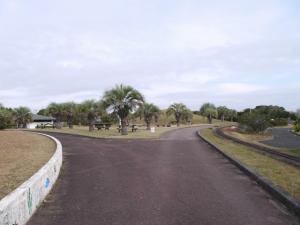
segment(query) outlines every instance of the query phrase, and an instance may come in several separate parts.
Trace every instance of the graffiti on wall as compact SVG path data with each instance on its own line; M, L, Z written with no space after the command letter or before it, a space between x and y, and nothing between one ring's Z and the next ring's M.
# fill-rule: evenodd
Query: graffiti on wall
M50 183L50 179L48 177L45 182L45 188L47 189L49 187Z
M27 194L27 201L28 211L31 216L32 213L32 195L30 187Z

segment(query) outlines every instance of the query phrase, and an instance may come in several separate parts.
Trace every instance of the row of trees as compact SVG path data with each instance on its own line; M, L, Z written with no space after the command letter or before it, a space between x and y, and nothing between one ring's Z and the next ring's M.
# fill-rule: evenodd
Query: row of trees
M223 123L226 119L226 121L237 121L237 111L233 109L230 109L225 106L221 106L217 107L213 104L211 103L204 103L201 107L199 112L195 112L203 116L207 117L209 123L212 123L213 118L214 119L218 119L222 121Z
M88 125L91 132L97 119L101 118L101 122L112 123L116 123L120 122L122 134L127 134L128 119L138 117L145 119L144 120L148 130L154 120L156 123L162 111L156 105L146 102L144 96L138 91L131 86L121 85L116 85L113 89L106 91L100 101L90 100L85 101L79 104L73 102L61 103L52 103L47 107L39 111L38 114L48 116L56 117L56 128L61 128L61 122L65 120L71 129L73 124L84 125ZM199 110L193 112L181 103L174 103L167 108L166 113L167 117L173 115L178 126L183 122L191 121L194 113L207 117L209 123L216 119L239 122L245 130L256 132L261 132L270 126L283 125L287 124L288 119L298 119L295 114L287 112L283 107L275 106L258 106L254 109L247 109L241 112L222 106L217 107L211 103L206 103L201 106ZM14 124L18 127L25 127L27 123L31 120L31 114L29 109L25 107L21 107L14 109L5 108L0 104L0 129L6 128Z
M127 134L127 127L129 118L139 117L144 119L147 129L150 130L151 123L158 120L158 118L161 113L159 107L151 103L147 103L140 92L130 86L122 85L118 85L114 88L105 92L103 98L99 101L89 100L79 104L76 104L72 102L59 104L55 103L51 103L48 107L39 111L38 114L48 116L52 116L56 118L56 127L60 128L61 121L66 121L71 129L73 124L88 125L91 132L92 131L96 120L100 118L102 122L116 123L120 121L122 134ZM191 121L193 114L183 103L174 103L165 111L168 116L174 115L178 127L182 121Z

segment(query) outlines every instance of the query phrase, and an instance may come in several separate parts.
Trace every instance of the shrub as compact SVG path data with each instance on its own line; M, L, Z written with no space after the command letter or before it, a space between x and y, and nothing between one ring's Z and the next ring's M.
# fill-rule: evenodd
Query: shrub
M249 113L244 113L240 118L239 120L240 126L241 129L247 132L251 132L258 133L264 132L270 125L265 115L260 114L255 112L247 112Z
M0 108L0 130L8 128L11 124L12 118L12 114L7 110L2 108L1 110Z
M300 124L296 124L295 126L294 124L294 131L298 133L300 132Z
M272 126L284 126L288 125L288 119L286 118L278 118L274 119L271 119L270 122Z

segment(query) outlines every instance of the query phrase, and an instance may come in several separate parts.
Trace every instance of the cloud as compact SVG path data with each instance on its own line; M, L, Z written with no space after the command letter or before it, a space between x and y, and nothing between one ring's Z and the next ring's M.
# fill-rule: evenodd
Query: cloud
M196 109L204 102L209 101L237 108L268 102L277 103L292 109L298 107L297 98L291 98L293 92L296 97L298 90L286 91L295 83L300 83L300 32L294 27L300 27L299 4L294 1L246 1L240 4L233 0L212 2L204 1L126 1L103 1L89 0L85 2L63 1L9 1L0 1L0 29L5 30L1 35L0 70L0 102L10 106L27 105L34 108L43 107L50 101L80 101L86 98L99 98L104 91L118 83L130 84L144 93L147 99L162 106L166 106L173 101L181 101Z
M84 65L78 61L74 60L65 60L58 62L58 65L64 68L71 69L80 69L84 68Z
M223 83L218 85L217 84L217 89L219 92L219 94L223 94L230 95L254 93L254 92L267 90L267 88L263 86L244 83Z

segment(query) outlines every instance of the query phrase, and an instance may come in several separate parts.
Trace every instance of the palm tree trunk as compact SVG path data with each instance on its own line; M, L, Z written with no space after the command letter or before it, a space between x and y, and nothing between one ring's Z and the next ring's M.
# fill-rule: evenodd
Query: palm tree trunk
M122 119L121 122L121 129L122 133L120 134L124 135L128 135L128 131L127 126L126 119Z
M149 120L146 120L146 126L147 126L146 130L150 130L151 128L150 129L151 124Z
M176 122L178 128L180 125L180 121L178 120Z

